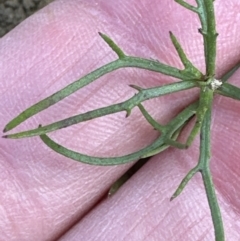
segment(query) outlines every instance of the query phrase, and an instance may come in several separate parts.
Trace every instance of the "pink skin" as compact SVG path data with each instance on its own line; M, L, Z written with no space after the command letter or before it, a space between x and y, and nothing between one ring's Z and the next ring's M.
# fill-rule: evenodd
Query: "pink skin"
M17 140L0 139L0 214L1 240L78 240L132 240L213 240L214 236L210 213L200 175L193 178L179 197L173 201L168 201L187 171L195 165L198 159L198 140L186 151L177 150L172 148L156 156L135 175L110 199L102 199L113 182L127 170L131 164L109 167L92 166L72 161L53 152L42 143L39 137ZM178 38L189 57L198 68L204 71L204 61L201 35L196 31L200 26L195 15L172 1L124 0L107 1L103 0L61 1L53 3L25 21L0 40L1 79L0 83L1 129L15 116L30 105L46 97L92 70L117 57L96 33L100 31L112 37L127 54L149 58L155 58L165 63L182 68L181 64L169 38L168 31L171 30ZM212 132L212 170L217 193L223 216L227 240L239 240L240 221L240 166L239 162L240 102L217 96L214 105ZM152 142L157 134L144 119L136 108L128 119L124 118L125 112L70 127L51 134L59 143L68 147L91 155L108 156L122 155L136 150ZM127 86L131 84L147 87L170 83L174 80L159 74L136 69L116 71L106 76L17 127L16 131L34 128L40 123L44 125L85 111L125 100L136 92ZM238 16L240 5L238 0L224 1L215 1L219 36L218 41L217 76L222 74L239 61L240 47L240 28ZM196 96L196 91L188 91L149 101L144 105L157 120L164 123L184 106L192 101ZM230 83L239 84L240 70L231 78Z

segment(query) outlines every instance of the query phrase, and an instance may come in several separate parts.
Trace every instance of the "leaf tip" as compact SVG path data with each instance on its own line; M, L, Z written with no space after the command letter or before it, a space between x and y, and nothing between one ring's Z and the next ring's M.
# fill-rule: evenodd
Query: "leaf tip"
M142 91L144 89L142 87L135 85L132 85L132 84L128 86L139 91Z
M131 109L126 109L126 118L130 116L131 112Z
M3 133L7 132L8 131L6 127L3 129Z
M176 192L171 196L170 201L172 201L180 194Z

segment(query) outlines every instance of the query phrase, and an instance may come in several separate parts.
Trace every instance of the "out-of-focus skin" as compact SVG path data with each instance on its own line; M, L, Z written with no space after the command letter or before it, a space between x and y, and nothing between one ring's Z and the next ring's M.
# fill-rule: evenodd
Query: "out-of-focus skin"
M42 143L38 137L16 140L0 139L0 214L1 240L17 241L74 240L113 240L117 241L164 240L176 241L181 240L214 240L214 235L210 213L200 175L196 175L177 199L170 203L169 199L188 170L196 164L198 159L198 139L187 151L177 150L172 148L154 157L113 196L109 199L103 199L112 183L126 171L132 164L110 167L91 166L75 162L53 152ZM124 0L107 1L103 0L56 1L26 20L0 40L0 115L1 129L14 117L26 108L44 98L91 71L116 58L116 56L96 32L100 31L108 35L128 54L148 58L153 58L173 66L182 67L180 61L171 43L168 32L170 30L175 34L189 57L198 68L204 72L204 63L202 38L197 30L200 26L197 16L172 1ZM240 102L217 96L214 105L212 131L212 160L211 168L219 202L222 212L227 240L235 241L239 240L240 221L240 154L239 150L240 116ZM105 156L114 156L126 154L137 150L153 141L157 134L141 115L136 108L126 120L124 112L70 127L51 134L54 139L68 147L90 155ZM122 101L132 96L136 92L127 85L132 84L144 87L151 87L175 81L160 74L136 69L122 69L103 77L52 107L35 116L18 127L14 131L24 130L56 121L82 112ZM239 61L240 49L239 0L227 1L215 0L218 37L217 78ZM196 97L197 91L188 91L152 100L144 104L148 111L161 123L165 123ZM229 81L239 86L240 70Z

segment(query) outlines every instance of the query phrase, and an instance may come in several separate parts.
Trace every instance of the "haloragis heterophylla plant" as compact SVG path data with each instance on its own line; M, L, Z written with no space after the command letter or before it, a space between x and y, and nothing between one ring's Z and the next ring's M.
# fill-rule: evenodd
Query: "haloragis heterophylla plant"
M39 135L44 143L57 152L78 161L96 165L114 165L121 164L158 153L167 147L171 146L184 149L189 147L199 132L200 134L200 148L199 161L196 167L192 169L183 180L176 192L173 194L172 199L179 195L187 183L196 172L201 172L213 220L216 240L224 240L223 226L210 171L209 164L211 154L210 131L213 102L214 97L218 95L224 95L239 100L240 98L240 90L233 85L227 83L229 72L221 77L216 75L216 51L217 33L215 25L215 20L213 4L212 0L198 0L196 6L190 5L182 1L177 1L179 4L198 15L202 26L198 31L202 35L204 46L204 53L206 68L200 71L191 61L185 53L176 34L170 32L170 38L182 62L184 68L174 67L160 60L131 57L107 36L103 34L99 34L118 56L118 59L94 71L55 94L44 100L29 108L6 125L4 132L9 131L30 117L52 105L98 78L116 69L128 67L140 68L157 72L177 78L179 81L170 81L166 84L161 84L156 87L146 87L133 84L129 86L136 89L136 93L133 97L110 106L88 112L70 117L52 124L44 125L29 131L6 135L7 138L19 138ZM46 135L46 133L88 120L113 113L125 111L128 117L134 109L138 108L148 123L154 127L160 134L153 143L136 152L119 157L112 157L108 158L102 157L92 157L75 152L68 149L55 142ZM143 106L143 101L172 93L190 89L193 88L199 90L198 98L193 104L190 100L188 105L176 114L163 125L149 114ZM194 116L195 117L194 124L190 129L188 137L180 143L176 139L182 130L187 133L184 128ZM236 65L232 70L236 70L238 66ZM173 105L171 100L168 105ZM184 92L186 96L189 92Z

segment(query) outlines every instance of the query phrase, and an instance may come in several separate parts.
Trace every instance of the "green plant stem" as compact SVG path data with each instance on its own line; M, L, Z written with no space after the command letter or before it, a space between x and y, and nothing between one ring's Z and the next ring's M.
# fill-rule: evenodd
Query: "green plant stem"
M214 92L216 92L216 93L224 96L229 97L233 99L240 100L240 88L229 83L226 83L226 82Z
M82 154L66 148L62 146L55 142L46 135L40 135L41 140L50 148L56 152L71 159L85 163L93 165L117 165L122 164L139 159L151 153L161 146L165 145L165 140L174 135L174 133L186 123L194 114L198 105L198 101L197 101L186 108L165 126L165 132L156 140L150 146L146 147L141 150L131 154L119 157L105 158L94 157Z
M210 136L211 128L211 117L212 101L211 97L208 101L208 108L204 116L203 121L201 128L200 139L200 154L198 164L192 169L188 173L184 178L177 189L172 196L170 200L172 200L178 196L183 190L192 177L198 172L202 173L202 177L207 197L211 213L214 227L215 235L215 241L225 241L224 235L224 231L222 219L220 210L215 192L215 189L213 183L209 165L210 165L211 149Z
M185 68L182 71L182 73L196 73L195 75L197 79L202 80L204 76L203 75L191 62L187 57L180 44L177 39L171 31L170 32L170 37L173 44Z
M198 13L198 9L195 7L182 0L175 0L175 2L179 3L179 4L187 9L188 9L196 13Z
M221 80L224 84L227 80L228 81L229 78L238 70L240 66L240 62L239 62L234 66L221 77Z
M203 161L201 158L202 153L201 151L202 149L201 148L204 148L203 141L205 141L206 137L204 140L202 137L202 131L204 127L203 124L206 117L206 112L207 114L208 110L212 108L213 92L211 89L207 88L204 91L202 88L202 97L200 97L199 106L197 110L197 112L200 106L202 108L201 104L202 105L204 105L204 112L201 113L201 119L200 123L198 123L196 122L194 126L192 132L191 130L190 137L194 132L194 136L196 134L194 130L196 126L201 128L200 140L200 157L198 163L194 168L189 171L180 184L177 189L172 196L171 199L172 200L178 196L183 190L191 178L198 172L202 170L203 166ZM181 148L182 144L177 142L174 146L178 147L176 148ZM209 154L206 148L206 153ZM210 145L210 141L208 144Z
M183 81L158 87L153 88L145 89L138 87L134 87L138 89L139 93L135 94L133 97L128 100L121 103L106 107L100 108L96 110L90 111L86 113L77 115L42 127L18 133L6 135L5 138L21 138L28 137L45 134L52 131L70 126L78 123L96 118L102 116L115 113L117 112L126 111L128 116L133 108L142 102L149 99L165 95L171 93L192 88L198 86L197 81Z
M160 125L157 121L155 121L152 117L146 110L143 106L144 105L139 104L138 106L143 115L151 126L160 133L162 134L166 134L169 130L168 124L167 126ZM160 146L154 150L143 155L142 158L145 158L156 155L165 150L171 146L168 144L163 144L165 145ZM187 120L183 125L184 126L179 127L179 129L174 132L176 133L171 133L172 135L167 138L169 139L174 140L175 142L181 132L182 128L187 124ZM193 110L191 114L195 114L197 112ZM166 143L166 139L165 142Z
M224 235L224 229L220 210L215 191L214 185L213 183L209 165L210 165L211 147L210 149L211 143L210 145L211 138L210 140L211 126L211 108L209 108L204 119L201 134L200 156L200 161L202 168L201 167L201 172L206 193L210 209L214 227L215 235L215 240L218 241L223 241L225 240Z
M203 35L204 43L204 49L206 68L206 76L211 77L215 76L215 70L216 50L216 40L217 36L215 20L215 13L213 4L213 0L197 0L198 8L198 14L201 22L202 28L198 31Z
M223 76L221 81L215 80L216 43L217 37L213 0L196 0L197 7L191 5L183 0L174 0L179 4L193 12L197 13L201 23L201 29L198 30L203 35L206 72L204 75L195 67L187 57L183 49L175 36L170 31L170 37L175 48L183 64L184 69L180 69L172 67L154 60L128 56L123 51L116 43L105 34L99 33L102 38L117 55L118 59L103 66L90 73L43 100L25 110L16 117L5 126L4 133L17 126L30 117L51 106L102 76L121 68L139 68L157 72L183 80L183 81L155 88L145 89L134 85L130 85L139 91L135 96L121 103L80 114L51 124L34 129L4 136L6 138L20 138L40 135L41 140L54 151L71 159L94 165L116 165L125 163L158 153L162 151L171 145L180 148L188 148L200 130L200 153L198 163L195 167L188 172L171 198L171 200L178 196L183 190L189 181L197 172L201 173L212 217L216 241L225 241L224 232L222 219L214 187L209 165L211 153L210 142L210 133L212 102L214 93L238 100L240 100L240 88L225 82L240 66L240 62L226 74ZM99 117L123 111L126 111L129 117L131 110L137 105L146 119L161 135L150 145L136 152L119 157L102 158L85 155L66 148L60 145L48 137L46 133L72 125ZM195 87L200 87L200 93L199 100L185 109L166 125L161 125L154 120L148 113L141 104L142 101ZM185 144L180 143L176 140L182 129L193 115L196 115L196 122Z
M159 72L163 74L175 77L184 80L190 80L195 79L195 75L188 73L188 76L185 72L184 74L178 69L161 63L156 61L139 58L127 56L126 55L123 59L119 59L112 62L101 67L80 79L74 82L52 95L48 97L34 105L30 107L21 113L6 125L3 132L7 132L17 126L24 121L29 118L43 110L53 105L59 101L70 95L81 88L85 86L104 75L108 73L118 69L123 68L133 67L143 69L147 69L151 71Z
M51 139L45 134L41 135L40 136L41 140L51 149L59 154L72 159L73 160L92 165L106 166L123 164L140 159L148 153L150 153L157 148L165 144L164 141L165 137L163 136L160 137L156 140L150 145L136 152L126 155L118 157L96 157L83 154L77 152L69 149L57 143Z
M193 6L189 4L182 0L174 0L178 3L187 9L188 9L198 14L202 27L199 31L203 36L204 44L204 51L206 67L206 77L213 77L215 74L215 69L216 49L216 40L217 36L215 20L215 15L214 11L213 0L196 0L198 6L196 7Z

